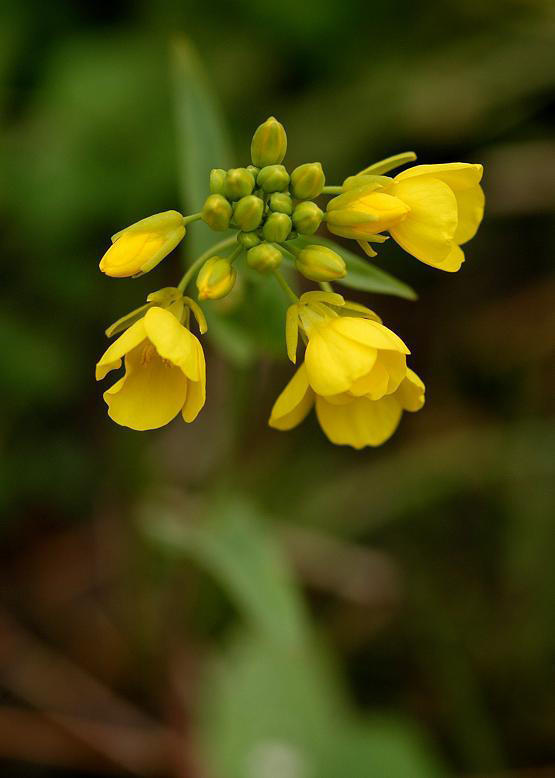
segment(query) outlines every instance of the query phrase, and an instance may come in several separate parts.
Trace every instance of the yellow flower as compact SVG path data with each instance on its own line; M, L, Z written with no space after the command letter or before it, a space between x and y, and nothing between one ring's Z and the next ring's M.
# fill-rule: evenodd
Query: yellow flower
M382 242L384 237L377 234L387 230L399 245L422 262L449 272L457 271L464 260L464 254L460 246L474 236L483 217L485 197L480 182L483 171L482 164L448 163L444 164L414 166L391 179L384 176L360 176L362 186L356 187L356 177L348 178L344 186L348 190L328 203L327 223L330 231L338 235L357 239L370 256L376 255L367 242Z
M117 233L112 238L112 245L103 256L99 264L100 270L112 277L127 277L145 273L151 270L173 250L183 238L186 231L183 221L184 217L176 211L171 210L145 218Z
M168 310L156 306L149 309L143 318L132 325L108 348L96 366L96 379L101 380L112 370L121 367L122 357L125 357L125 374L104 395L110 417L119 424L135 430L143 430L159 428L170 422L180 411L185 422L192 422L203 407L205 400L205 360L201 344L195 336L178 321Z
M272 409L268 425L279 430L289 430L301 423L315 404L317 417L321 428L331 442L340 445L349 445L357 449L367 446L378 446L385 442L395 431L400 421L403 410L416 412L423 407L425 388L423 383L413 370L407 369L405 376L395 391L377 400L372 400L368 395L359 397L344 395L340 398L323 397L314 391L310 384L306 364L303 363L277 399Z
M406 354L410 353L403 341L380 322L367 318L348 316L339 316L326 305L317 301L303 304L304 295L299 304L290 308L297 309L298 319L308 337L305 359L307 378L312 389L321 396L332 397L348 392L353 396L368 396L375 400L396 390L406 374ZM339 299L344 306L343 297L336 295ZM314 293L322 297L326 293ZM290 341L291 330L287 335Z
M475 235L483 217L485 198L480 183L484 169L481 164L446 163L442 164L415 166L398 174L386 190L389 194L402 200L410 209L405 219L389 229L390 234L402 248L426 264L451 272L459 271L465 255L460 247Z

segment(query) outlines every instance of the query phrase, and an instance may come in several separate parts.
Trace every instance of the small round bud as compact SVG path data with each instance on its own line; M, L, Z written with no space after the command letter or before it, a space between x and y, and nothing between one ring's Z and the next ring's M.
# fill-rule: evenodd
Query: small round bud
M287 193L283 192L274 192L269 199L269 206L272 211L286 214L290 216L293 210L293 202L291 196Z
M275 117L269 117L265 122L258 127L253 136L251 144L251 158L254 165L259 167L263 167L280 163L285 156L287 145L287 138L284 127L281 124Z
M224 194L224 188L226 176L226 171L222 169L212 169L210 173L210 192L213 194Z
M280 192L286 189L289 183L290 178L284 166L276 164L262 168L257 177L257 183L266 193Z
M255 166L256 165L248 165L246 168L253 176L256 181L257 176L260 171L260 168Z
M268 272L277 268L282 263L282 255L278 248L268 243L262 243L250 249L247 253L247 264L252 268L262 272Z
M230 203L221 194L211 194L205 201L202 210L202 219L210 228L216 231L222 231L228 229L232 213L232 208Z
M202 267L197 277L196 282L198 293L199 300L214 300L219 299L227 295L234 286L236 278L236 271L227 259L216 256L207 260Z
M267 218L263 226L262 231L264 239L268 241L280 243L286 240L290 233L292 228L292 222L290 217L283 213L279 213L275 212L270 214Z
M293 170L291 177L291 193L296 199L309 200L316 198L320 195L325 184L325 176L321 164L317 162L303 164Z
M254 195L247 195L236 202L233 212L233 218L236 225L242 230L247 232L254 230L260 225L265 207L262 199Z
M315 203L307 201L299 204L295 207L292 218L295 228L300 234L309 235L314 234L320 226L324 215L323 212Z
M245 248L249 249L260 244L261 240L259 236L254 232L239 232L237 235L237 242Z
M297 254L295 262L297 270L304 276L309 279L315 281L333 281L344 277L347 272L346 265L342 257L336 252L324 246L315 244L307 246Z
M255 184L255 179L251 172L244 168L235 168L227 171L224 187L224 193L227 198L231 200L238 200L245 196L249 195L253 191Z

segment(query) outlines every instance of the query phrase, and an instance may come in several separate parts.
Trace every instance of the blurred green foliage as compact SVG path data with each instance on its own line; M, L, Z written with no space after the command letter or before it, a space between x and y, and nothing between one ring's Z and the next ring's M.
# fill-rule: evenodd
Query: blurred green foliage
M218 777L430 776L554 765L555 703L549 678L555 644L553 550L553 316L555 12L549 0L486 3L332 0L224 3L26 2L4 1L0 39L2 268L0 342L4 358L1 431L2 605L31 635L181 736L186 768L159 763L155 775L196 775L207 764ZM146 278L121 283L100 275L96 266L112 233L151 212L200 204L203 168L246 163L252 129L269 114L277 115L289 132L288 164L321 159L331 183L384 156L414 147L421 162L482 161L486 167L487 217L457 277L428 269L387 243L374 264L418 290L419 301L360 294L408 342L427 385L428 406L407 420L386 448L358 453L330 446L311 419L287 435L265 428L271 403L291 373L283 358L282 304L272 288L247 277L236 293L253 301L252 308L210 305L209 403L196 423L141 435L111 425L92 368L105 347L103 329L153 290L175 281L183 259L176 254ZM12 753L10 775L101 773L122 767L112 752L108 765L55 763L28 748L27 763ZM0 684L6 733L12 704L47 713L62 701L39 699L2 664ZM193 224L185 243L191 259L209 232ZM224 140L223 116L229 120L231 141Z

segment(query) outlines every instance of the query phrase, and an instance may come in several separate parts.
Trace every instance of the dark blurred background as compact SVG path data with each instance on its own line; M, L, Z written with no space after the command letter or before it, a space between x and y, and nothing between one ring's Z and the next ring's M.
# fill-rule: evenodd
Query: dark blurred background
M203 778L313 778L555 775L553 462L555 170L555 6L549 1L316 0L177 2L53 2L3 0L0 45L2 283L0 289L0 341L3 358L1 444L0 761L9 777L145 775ZM288 166L321 159L333 184L381 157L414 148L422 163L452 161L484 162L487 216L457 276L430 269L386 243L376 263L419 290L418 303L385 296L362 297L412 346L414 367L426 382L428 402L421 414L406 414L396 436L382 448L358 452L329 445L312 417L293 433L278 433L265 426L271 405L292 371L284 358L281 329L227 349L222 338L208 346L208 403L194 426L176 421L157 433L134 433L110 422L92 368L106 346L103 329L155 289L176 282L183 259L176 253L152 274L131 282L108 279L96 267L112 233L148 214L181 207L175 97L170 74L171 42L180 33L196 46L229 124L237 164L247 164L251 133L270 113L280 118L289 134Z

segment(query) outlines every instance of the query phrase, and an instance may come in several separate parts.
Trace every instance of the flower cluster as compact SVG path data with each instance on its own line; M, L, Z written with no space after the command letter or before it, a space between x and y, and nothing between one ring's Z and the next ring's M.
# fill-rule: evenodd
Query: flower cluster
M285 324L287 354L295 364L300 341L304 348L304 360L274 404L268 424L278 430L289 430L301 422L314 406L319 424L330 441L359 448L380 445L393 434L404 411L418 411L424 404L425 384L407 365L408 348L372 310L335 292L330 282L342 283L350 270L341 246L311 238L323 224L335 235L356 240L369 258L377 255L373 246L392 237L404 250L426 264L450 272L458 271L465 257L461 246L474 236L483 217L484 197L480 184L482 165L457 163L411 166L392 178L385 174L416 159L412 151L377 162L337 186L328 186L320 162L302 164L289 173L282 163L288 146L285 130L272 116L253 133L250 166L209 172L210 193L199 212L185 216L173 210L150 216L115 234L99 268L111 277L135 277L151 270L183 240L189 224L201 220L216 232L234 233L192 263L177 286L150 293L146 304L114 323L107 331L108 337L123 332L96 364L98 381L125 361L125 374L103 394L112 420L138 431L161 427L180 414L187 423L194 420L204 405L206 393L205 361L202 346L189 327L195 319L201 335L208 329L200 305L184 292L195 277L199 301L221 299L233 289L242 262L259 273L275 277L291 301ZM286 260L304 277L320 286L297 297L279 268ZM331 194L324 210L314 200Z

